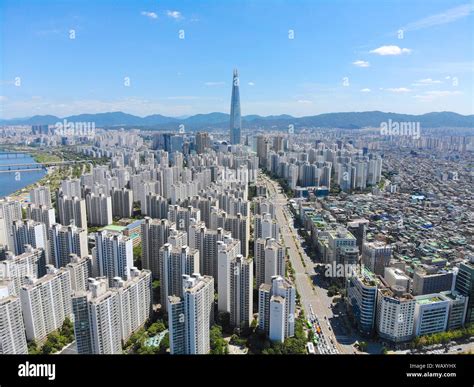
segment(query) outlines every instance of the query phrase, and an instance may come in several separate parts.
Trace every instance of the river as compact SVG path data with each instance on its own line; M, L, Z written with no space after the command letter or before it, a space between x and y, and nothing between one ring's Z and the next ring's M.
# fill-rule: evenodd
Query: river
M4 173L0 173L0 198L10 195L18 190L27 186L41 179L46 174L46 170L39 170L37 171L21 172L17 173L13 172ZM16 164L23 164L35 162L33 157L27 153L17 157L7 158L6 153L0 152L0 170L4 170L3 165Z

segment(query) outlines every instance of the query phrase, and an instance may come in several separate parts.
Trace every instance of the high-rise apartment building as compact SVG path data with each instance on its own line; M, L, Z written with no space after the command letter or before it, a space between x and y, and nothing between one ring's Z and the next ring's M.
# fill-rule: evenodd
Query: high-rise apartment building
M271 341L283 342L286 338L294 336L295 324L296 293L295 288L288 280L280 276L276 276L272 278L271 284L262 284L259 288L259 303L258 307L259 315L259 329L267 334Z
M270 284L274 276L284 276L285 272L285 249L283 245L276 240L270 237L263 239L257 239L254 244L255 249L256 284L258 289L262 283Z
M11 287L1 282L5 282L6 281L0 281L0 354L27 354L28 352L25 330L22 314L20 299L11 293Z
M96 245L94 249L96 261L98 268L98 272L100 276L107 277L111 286L114 277L119 277L125 280L129 277L129 272L133 266L133 241L128 237L118 233L109 232L104 230L96 233L95 236Z
M86 197L86 203L87 215L89 222L90 226L106 226L112 224L113 220L112 211L112 198L109 196L102 193L96 196L94 193L89 193Z
M47 265L47 274L39 279L28 277L28 282L21 287L20 294L23 316L25 324L26 334L28 340L43 341L48 334L60 328L67 317L71 317L72 311L71 297L72 293L70 274L66 268L57 269L51 265Z
M53 265L58 268L66 266L70 261L70 254L74 254L80 257L84 257L88 255L87 231L74 225L63 226L60 224L53 224L49 230L50 259Z
M151 271L153 278L159 278L159 262L160 250L163 245L167 243L170 231L175 225L166 219L152 219L149 217L145 217L145 219L141 226L142 250L142 262L143 268Z
M67 226L73 223L78 227L87 230L86 201L79 196L74 196L70 197L62 193L59 193L57 201L57 205L59 216L59 220L61 224Z
M183 276L183 297L170 296L168 299L168 311L170 350L171 354L207 354L210 350L210 327L213 321L214 283L213 278L209 276L202 276L198 273L191 276L187 275Z
M160 274L161 296L162 307L166 310L168 297L171 296L175 296L182 297L183 291L183 275L189 275L199 272L199 251L195 249L192 249L187 246L176 247L171 245L170 243L166 243L160 250Z

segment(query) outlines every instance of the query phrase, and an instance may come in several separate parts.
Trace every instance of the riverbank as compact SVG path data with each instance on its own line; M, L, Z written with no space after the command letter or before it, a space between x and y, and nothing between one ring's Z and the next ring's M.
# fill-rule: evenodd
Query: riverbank
M29 193L34 187L42 185L47 185L52 175L54 174L56 167L49 167L46 171L46 175L41 178L35 182L28 185L22 188L7 196L12 199L19 201L23 204L29 203Z

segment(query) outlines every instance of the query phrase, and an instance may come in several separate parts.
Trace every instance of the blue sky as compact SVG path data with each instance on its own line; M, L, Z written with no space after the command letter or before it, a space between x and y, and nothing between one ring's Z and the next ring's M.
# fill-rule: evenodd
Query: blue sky
M217 111L229 112L233 68L239 68L240 75L242 114L289 114L300 116L331 112L376 110L418 114L433 111L453 111L463 114L473 114L474 54L474 3L466 1L384 0L322 0L316 1L290 0L152 1L128 0L64 1L0 0L0 98L2 118L24 117L40 114L66 115L112 111L121 111L142 116L153 114L178 116Z

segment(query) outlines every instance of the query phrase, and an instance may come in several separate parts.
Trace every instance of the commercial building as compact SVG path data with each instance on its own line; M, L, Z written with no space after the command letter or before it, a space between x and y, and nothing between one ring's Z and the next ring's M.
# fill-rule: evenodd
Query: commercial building
M389 266L392 255L392 248L391 246L379 241L374 242L367 242L362 245L362 256L361 260L364 265L371 271L378 275L383 276L385 268Z
M421 295L437 293L444 291L452 290L454 277L453 272L441 269L434 266L424 265L419 265L415 270L413 277L413 294L417 296Z
M240 106L239 83L239 78L238 71L236 68L233 73L233 81L231 101L230 122L230 144L241 144L241 111Z
M396 343L407 341L412 339L414 334L415 308L416 303L414 297L402 288L393 287L393 288L388 287L383 283L378 290L377 301L376 330L379 336L383 339Z
M432 334L445 331L448 323L450 300L440 294L429 294L415 297L415 317L414 334L417 336Z
M374 331L377 307L377 280L374 274L367 269L365 267L361 272L349 277L347 281L347 302L349 309L349 311L352 315L360 332L366 335L371 335Z
M466 315L466 324L474 322L474 254L467 261L463 262L459 265L459 269L457 274L455 288L460 294L468 298L467 308Z

